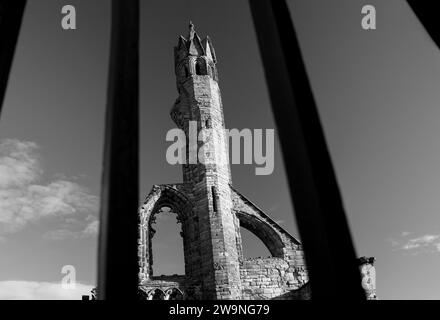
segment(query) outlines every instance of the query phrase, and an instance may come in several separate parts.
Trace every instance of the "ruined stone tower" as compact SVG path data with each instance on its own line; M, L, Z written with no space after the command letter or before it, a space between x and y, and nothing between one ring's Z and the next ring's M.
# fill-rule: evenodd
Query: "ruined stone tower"
M171 111L171 116L176 125L185 132L187 140L186 159L188 163L183 165L183 183L173 184L154 185L140 209L139 264L140 294L146 299L236 299L307 298L308 290L306 284L308 280L300 243L254 204L233 188L232 184L223 112L217 67L217 59L211 40L207 37L201 40L190 22L189 33L187 37L180 36L175 51L175 69L178 97ZM182 226L182 232L185 262L185 275L164 276L158 277L153 275L152 239L154 234L155 215L165 207L176 213ZM260 238L273 256L269 258L243 259L240 230L240 226L246 228ZM211 134L203 137L204 146L198 154L199 161L194 157L202 143L191 144L190 137L196 138L201 129L210 129Z
M376 289L376 273L374 265L375 257L362 257L358 259L359 263L361 276L362 280L362 286L365 291L367 300L377 300Z

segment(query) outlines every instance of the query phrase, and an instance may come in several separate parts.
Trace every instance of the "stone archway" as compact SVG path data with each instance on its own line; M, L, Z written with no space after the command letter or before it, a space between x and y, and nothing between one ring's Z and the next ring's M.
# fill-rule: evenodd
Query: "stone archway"
M173 212L177 214L177 220L182 226L181 236L183 237L183 242L185 261L185 274L188 268L187 254L190 250L191 242L189 237L194 231L194 225L192 217L192 206L191 201L187 198L183 192L179 191L179 187L184 187L181 185L155 185L140 209L139 242L138 240L139 247L138 251L139 259L139 275L141 282L152 277L153 273L152 264L153 260L152 241L155 231L152 226L155 222L155 216L162 208L167 207Z
M150 291L147 296L147 300L165 300L165 294L162 290L157 288Z
M138 288L138 293L137 291L138 299L141 300L148 300L148 293L142 289L140 288Z
M270 225L264 221L255 216L246 213L239 210L236 214L239 220L241 226L249 231L259 238L267 248L273 257L284 258L284 251L283 249L285 246L280 236L276 230Z
M182 300L184 299L184 295L183 295L182 291L177 288L171 288L167 290L166 289L165 296L165 300Z

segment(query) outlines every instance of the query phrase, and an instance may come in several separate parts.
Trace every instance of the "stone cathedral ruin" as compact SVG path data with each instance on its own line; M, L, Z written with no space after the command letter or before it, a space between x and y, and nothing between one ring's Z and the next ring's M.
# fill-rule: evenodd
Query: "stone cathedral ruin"
M255 204L233 187L229 163L224 165L196 163L198 164L183 164L183 183L154 185L145 200L139 211L139 239L138 244L139 266L139 295L145 300L158 299L170 300L175 299L309 299L311 295L308 283L308 277L301 243L273 220ZM205 157L219 158L228 156L227 144L224 132L225 125L216 65L217 59L211 40L207 37L202 41L195 31L191 23L188 38L180 36L175 51L175 70L177 86L179 95L171 111L171 117L178 127L188 135L189 121L197 121L198 129L209 128L213 133L203 152ZM185 268L185 275L161 276L153 276L152 240L154 233L155 216L161 212L165 207L176 214L182 228ZM273 257L248 259L243 257L240 227L247 229L259 238L269 250Z

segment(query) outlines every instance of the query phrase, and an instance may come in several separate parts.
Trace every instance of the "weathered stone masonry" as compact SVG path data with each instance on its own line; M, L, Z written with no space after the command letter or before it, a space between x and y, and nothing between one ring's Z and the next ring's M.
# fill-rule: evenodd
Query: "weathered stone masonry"
M232 187L229 163L220 165L222 159L228 159L227 141L224 132L225 127L221 97L218 82L217 59L210 38L201 40L194 29L191 23L188 38L181 36L175 49L175 67L177 87L179 95L171 111L171 117L178 127L185 131L187 138L191 135L189 121L197 121L197 132L203 128L213 129L213 135L204 145L203 158L208 159L215 159L214 164L183 164L183 183L159 185L154 186L140 209L139 238L139 294L145 299L307 299L310 295L307 284L308 278L300 243L254 204ZM176 213L182 226L182 232L185 262L185 275L163 276L159 277L153 276L154 263L151 244L154 233L155 215L165 207ZM272 254L272 258L258 259L244 259L241 244L240 226L246 228L262 240ZM189 160L189 146L186 151Z

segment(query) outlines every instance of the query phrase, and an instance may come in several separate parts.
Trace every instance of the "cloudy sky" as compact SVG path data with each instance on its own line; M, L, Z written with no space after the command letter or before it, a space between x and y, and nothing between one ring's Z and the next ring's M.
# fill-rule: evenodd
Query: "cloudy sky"
M440 294L440 196L440 108L440 53L403 0L290 0L290 6L336 170L358 255L376 256L378 296L383 299L440 299ZM0 299L73 299L88 291L96 282L96 239L102 156L109 39L109 1L61 0L30 0L26 10L0 124ZM200 36L210 35L216 49L226 124L228 128L275 128L247 1L162 1L141 1L141 185L140 202L154 184L181 182L181 169L166 162L166 132L174 127L168 113L177 96L173 67L173 48L180 34L186 35L188 19L193 21ZM254 165L232 165L233 182L236 188L255 202L291 233L297 235L277 140L275 146L275 170L271 176L256 176ZM155 269L165 274L181 273L183 269L182 246L174 214L162 213L154 240ZM364 31L361 27L361 7L366 4L374 4L377 11L377 31ZM61 7L68 3L77 8L77 31L61 30ZM244 230L245 252L248 256L268 255L267 250ZM60 283L64 276L61 272L64 265L75 266L77 285L75 290L64 290Z

